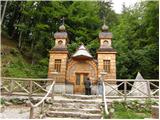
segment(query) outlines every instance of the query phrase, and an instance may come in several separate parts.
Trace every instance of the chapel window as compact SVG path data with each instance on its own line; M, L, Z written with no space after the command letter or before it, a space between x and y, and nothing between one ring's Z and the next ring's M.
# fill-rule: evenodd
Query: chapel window
M109 73L110 71L110 60L103 60L103 69L104 71Z
M61 70L61 59L55 59L55 61L54 68L56 72L60 72Z

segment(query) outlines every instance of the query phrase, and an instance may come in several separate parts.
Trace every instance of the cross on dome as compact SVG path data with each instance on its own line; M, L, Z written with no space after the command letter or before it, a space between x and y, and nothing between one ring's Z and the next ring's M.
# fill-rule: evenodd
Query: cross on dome
M65 31L66 30L64 24L64 18L65 20L64 16L61 20L62 20L62 24L59 28L60 31Z
M105 15L103 18L103 22L102 31L108 31L108 27L109 28L105 23Z

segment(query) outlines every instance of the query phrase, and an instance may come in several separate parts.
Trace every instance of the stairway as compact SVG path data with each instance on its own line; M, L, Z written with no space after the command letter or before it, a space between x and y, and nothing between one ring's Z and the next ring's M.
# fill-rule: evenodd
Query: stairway
M86 119L100 119L102 117L101 112L101 97L93 96L94 95L89 96L85 95L62 95L64 96L60 99L57 99L55 98L54 102L49 108L46 113L46 118L69 118Z

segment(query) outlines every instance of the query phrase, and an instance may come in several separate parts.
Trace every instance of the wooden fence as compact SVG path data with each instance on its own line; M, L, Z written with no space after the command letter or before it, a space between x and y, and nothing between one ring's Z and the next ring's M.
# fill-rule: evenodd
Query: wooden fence
M128 98L149 98L149 99L153 98L158 99L159 97L159 80L142 80L126 79L117 79L116 82L116 84L113 84L113 80L108 80L104 82L105 84L106 91L105 89L106 97L107 99L112 98L121 98L125 100ZM138 83L137 84L135 87L134 82ZM143 89L145 86L145 90ZM137 92L137 96L136 94Z
M40 113L43 114L44 110L44 101L45 101L47 97L51 97L51 99L53 104L54 96L54 89L55 81L51 79L41 79L23 78L16 78L2 77L1 80L1 94L4 95L9 95L9 96L13 95L28 96L28 98L30 102L30 114L29 118L32 119L34 118L34 110L35 108L40 106ZM31 101L32 96L43 96L41 100L36 104L34 105Z
M34 96L43 96L48 92L47 90L47 86L49 89L49 85L51 85L53 81L53 79L41 79L25 78L16 78L2 77L1 80L1 94L4 95L10 95L8 96L14 95L29 96L29 97Z

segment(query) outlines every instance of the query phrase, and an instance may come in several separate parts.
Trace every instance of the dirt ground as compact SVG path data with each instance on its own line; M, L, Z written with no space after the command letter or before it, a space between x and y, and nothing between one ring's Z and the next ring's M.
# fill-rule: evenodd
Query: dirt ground
M1 113L0 114L0 118L3 119L29 119L29 109L30 111L29 107L22 106L18 105L12 105L10 106L6 106L4 111Z

